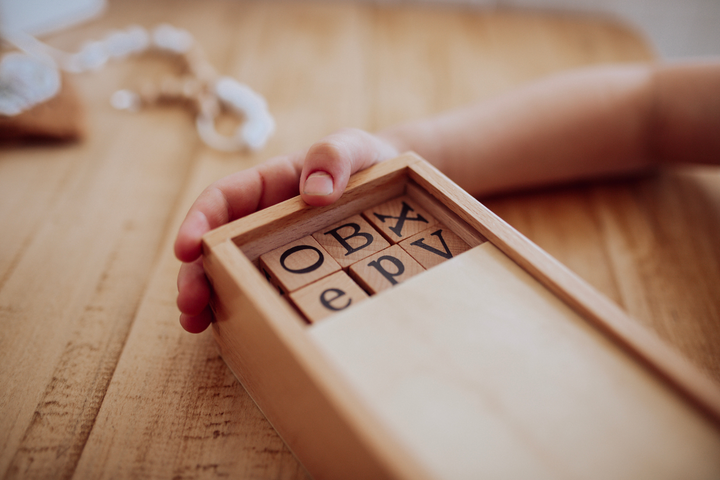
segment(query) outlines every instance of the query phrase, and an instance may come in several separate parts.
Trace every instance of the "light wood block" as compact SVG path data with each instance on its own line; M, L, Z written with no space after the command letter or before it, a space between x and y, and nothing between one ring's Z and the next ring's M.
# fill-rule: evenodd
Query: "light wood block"
M517 478L526 479L717 478L720 473L720 435L716 427L657 378L647 374L642 365L635 362L488 241L461 256L329 320L309 327L308 333L360 397L384 420L389 435L410 449L435 479Z
M289 294L290 299L310 323L314 323L338 312L343 311L358 304L369 297L362 288L358 285L344 272L340 271Z
M356 281L370 294L374 294L392 287L426 270L398 245L394 245L351 266L349 272L352 278Z
M312 235L339 264L343 269L390 246L389 242L366 220L360 215L355 215L322 229Z
M441 224L438 224L405 240L399 244L408 253L422 266L426 269L433 267L462 253L470 249L469 245L450 229Z
M324 248L310 235L268 252L260 257L261 269L271 283L281 290L281 293L289 293L335 272L341 270L340 266Z
M403 196L378 205L364 211L363 216L392 243L395 244L418 233L435 224L438 221L424 209L419 206L417 202L406 196Z

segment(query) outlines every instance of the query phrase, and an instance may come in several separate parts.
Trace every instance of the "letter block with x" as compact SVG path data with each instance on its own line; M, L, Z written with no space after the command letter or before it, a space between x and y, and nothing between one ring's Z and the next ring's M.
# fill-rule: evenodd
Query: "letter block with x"
M395 244L412 236L436 224L437 220L423 209L413 200L406 196L397 198L371 208L363 212L363 216L389 240L391 244Z

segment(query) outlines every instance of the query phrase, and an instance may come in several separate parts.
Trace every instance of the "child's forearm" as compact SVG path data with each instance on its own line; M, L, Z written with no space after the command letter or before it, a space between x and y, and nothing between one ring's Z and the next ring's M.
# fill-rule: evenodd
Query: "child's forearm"
M439 116L394 127L379 133L403 150L414 150L436 165L468 191L480 195L559 182L574 181L593 177L623 174L644 170L662 161L718 161L720 147L720 63L712 62L701 65L657 66L635 65L593 68L552 77L488 101L449 112Z

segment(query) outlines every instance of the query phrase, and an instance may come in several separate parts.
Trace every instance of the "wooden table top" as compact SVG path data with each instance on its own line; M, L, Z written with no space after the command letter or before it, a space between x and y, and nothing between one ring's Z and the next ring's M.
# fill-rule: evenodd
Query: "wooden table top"
M87 114L87 136L73 145L1 146L0 150L0 474L6 477L145 478L303 478L305 472L219 357L209 331L195 337L180 329L175 301L178 264L171 249L179 223L197 194L211 181L280 153L298 149L342 126L373 130L488 97L548 73L589 64L651 59L653 53L641 37L627 27L606 19L508 11L488 11L404 5L386 7L360 3L138 1L113 2L102 19L50 38L52 44L69 49L134 22L149 27L163 21L190 30L220 73L232 75L266 96L278 130L263 152L229 155L210 150L198 140L191 115L178 107L154 108L134 114L112 110L107 99L117 89L135 87L172 69L157 58L114 63L99 71L72 77ZM667 170L646 178L606 181L486 199L485 204L688 356L711 377L720 379L720 171L715 167Z

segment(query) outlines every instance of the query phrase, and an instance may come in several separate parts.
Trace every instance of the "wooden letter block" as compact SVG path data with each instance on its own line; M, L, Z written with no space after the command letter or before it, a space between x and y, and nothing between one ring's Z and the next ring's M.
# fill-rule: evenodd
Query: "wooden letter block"
M260 257L261 267L272 283L281 290L281 293L289 293L341 269L339 265L312 236L307 236L266 253Z
M441 224L436 225L405 240L398 244L407 252L421 265L426 269L433 267L453 257L470 249L470 246L450 229Z
M390 246L388 242L360 215L356 215L316 232L312 235L338 263L344 268Z
M378 293L406 280L411 277L424 271L423 267L398 245L394 245L353 265L349 269L350 276L356 281L370 294Z
M408 197L400 197L363 211L363 216L388 239L391 243L395 244L414 235L437 223L437 220L417 205L418 204Z
M288 296L311 324L332 314L349 308L370 297L344 272L339 271L292 293Z

